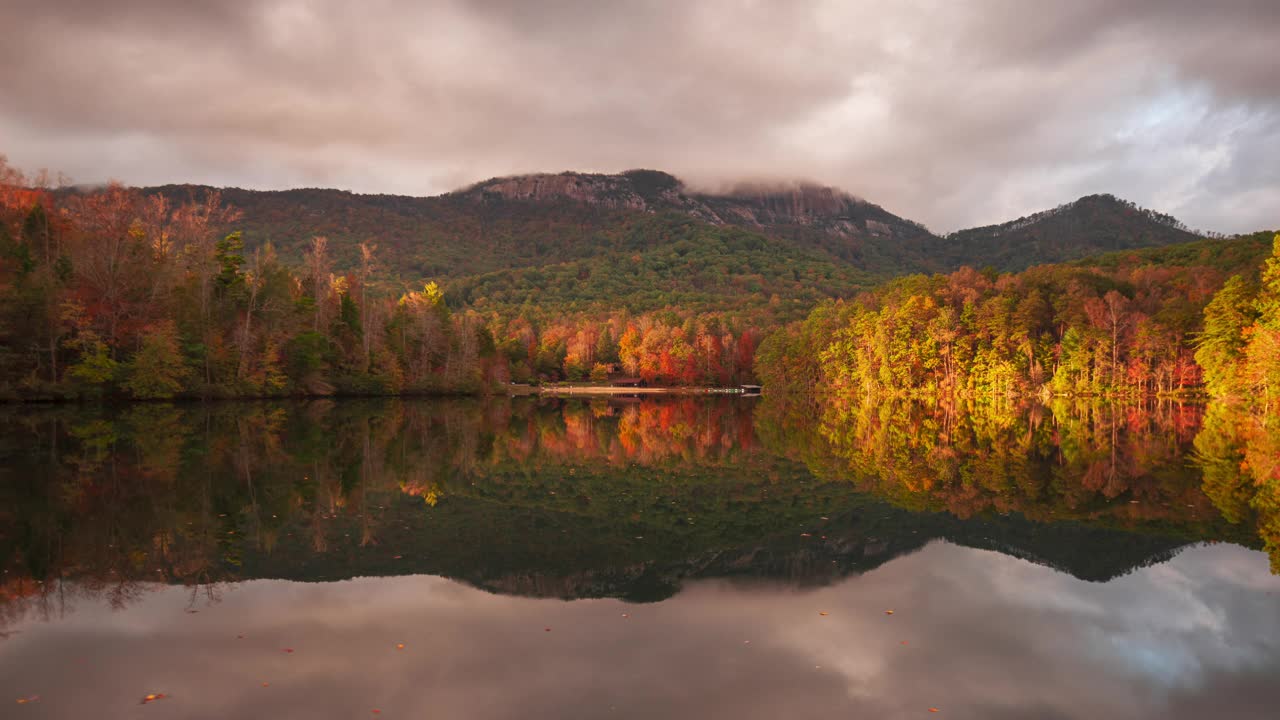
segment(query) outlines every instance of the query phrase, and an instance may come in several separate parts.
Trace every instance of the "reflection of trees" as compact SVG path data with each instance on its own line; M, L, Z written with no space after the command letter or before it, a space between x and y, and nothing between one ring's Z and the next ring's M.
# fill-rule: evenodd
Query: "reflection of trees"
M1247 411L1226 403L1212 403L1207 413L1203 429L1195 438L1194 462L1203 473L1205 492L1226 519L1233 523L1255 525L1267 551L1271 555L1273 572L1280 574L1280 426L1276 417Z
M375 547L381 543L387 507L415 495L432 505L452 495L514 498L510 491L546 502L545 478L555 482L576 472L607 479L611 469L693 468L755 448L749 406L729 399L655 404L494 399L420 402L402 401L275 403L184 406L149 404L122 409L26 408L0 416L0 525L15 529L0 535L0 562L9 571L0 600L0 624L33 607L48 615L65 600L65 577L76 580L76 593L89 593L118 606L136 599L156 582L188 584L194 603L216 600L219 583L237 577L248 553L331 553L348 546ZM512 476L527 482L510 486Z
M0 561L7 573L0 589L0 629L28 612L54 616L86 594L118 606L132 601L159 583L188 585L194 605L217 600L222 583L263 572L318 579L348 572L400 572L392 556L431 557L430 571L476 580L516 569L568 578L588 569L638 567L656 558L681 559L740 544L864 503L866 493L910 511L947 512L960 518L1018 513L1041 523L1065 520L1189 539L1246 539L1259 532L1273 554L1280 541L1277 428L1211 406L1201 428L1201 408L1183 405L1010 407L885 404L869 407L683 398L652 402L548 400L505 398L134 406L122 409L57 407L13 409L0 415Z
M962 518L1015 512L1039 522L1080 521L1117 527L1175 531L1193 539L1243 536L1230 527L1241 519L1239 512L1221 506L1213 470L1202 471L1186 462L1203 415L1202 406L1173 403L1137 405L1056 402L1050 406L964 405L926 405L908 402L861 405L827 401L816 407L791 408L778 398L769 398L758 415L766 445L804 461L819 478L845 480L900 507L915 511L945 511ZM1224 450L1245 447L1232 438L1218 441ZM1218 464L1229 468L1229 458Z

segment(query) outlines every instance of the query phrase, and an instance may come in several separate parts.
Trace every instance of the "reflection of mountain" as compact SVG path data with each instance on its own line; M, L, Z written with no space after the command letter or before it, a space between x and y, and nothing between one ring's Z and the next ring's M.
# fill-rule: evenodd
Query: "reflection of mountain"
M812 585L871 569L939 538L1014 555L1090 580L1105 580L1166 558L1188 542L1219 539L1256 545L1252 521L1244 510L1228 523L1205 496L1183 453L1195 428L1173 432L1160 421L1059 411L1053 420L976 414L939 419L919 412L886 412L871 418L826 415L817 426L748 400L679 398L628 404L557 400L361 401L180 406L146 405L122 409L51 408L0 417L0 560L8 571L3 591L11 600L42 595L60 577L124 603L148 580L203 584L257 577L328 580L364 575L427 573L451 577L497 592L568 598L614 596L646 601L666 597L688 578L722 577Z
M1014 516L964 521L943 513L913 514L852 494L821 507L829 521L810 515L808 522L783 530L761 526L762 537L750 538L751 532L728 533L723 544L699 544L683 538L623 534L649 532L643 523L612 530L579 516L542 509L502 507L468 498L449 498L428 513L410 504L389 512L382 522L399 531L380 546L360 548L354 542L331 544L326 554L311 553L300 543L268 553L247 551L241 568L245 576L303 580L331 580L368 575L421 574L442 575L499 593L564 598L621 597L639 601L661 599L674 593L685 579L722 577L784 583L799 586L822 585L851 574L866 572L937 539L1023 558L1090 581L1104 581L1170 558L1186 540L1087 527L1076 523L1045 526ZM330 537L345 538L357 530L350 519L330 527ZM785 505L795 498L777 497L776 502Z

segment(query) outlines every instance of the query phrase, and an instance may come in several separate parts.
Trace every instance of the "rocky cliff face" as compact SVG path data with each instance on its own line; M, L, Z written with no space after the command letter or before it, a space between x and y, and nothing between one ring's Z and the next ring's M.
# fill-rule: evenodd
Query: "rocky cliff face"
M747 183L722 194L693 192L676 177L659 171L636 170L614 175L574 173L526 175L491 179L452 194L475 203L569 201L608 208L650 212L677 211L717 225L736 225L763 232L788 231L824 237L840 246L856 241L898 239L915 243L933 237L924 227L838 189L809 183L768 185Z
M476 202L514 201L542 202L566 200L612 208L638 210L652 209L654 198L647 199L635 191L625 176L572 173L556 174L535 174L494 179L462 191L462 195Z

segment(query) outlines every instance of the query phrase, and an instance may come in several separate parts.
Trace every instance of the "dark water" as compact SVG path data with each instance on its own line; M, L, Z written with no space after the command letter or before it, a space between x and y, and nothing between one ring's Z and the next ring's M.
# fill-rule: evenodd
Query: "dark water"
M1280 706L1280 584L1268 557L1280 532L1277 424L1198 406L927 409L918 407L809 408L725 398L630 401L341 401L106 408L0 408L0 717L136 718L626 718L920 717L1001 718L1271 718Z

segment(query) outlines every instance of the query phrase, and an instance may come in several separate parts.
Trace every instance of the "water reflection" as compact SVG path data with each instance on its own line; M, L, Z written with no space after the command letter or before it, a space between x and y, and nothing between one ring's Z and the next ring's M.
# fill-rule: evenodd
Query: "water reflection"
M1276 528L1280 482L1280 424L1214 404L1097 405L1059 402L1049 406L932 407L890 404L856 407L830 403L818 408L777 403L763 407L756 420L771 450L803 461L820 478L844 478L897 506L918 511L945 511L963 518L992 513L1017 513L1045 524L1073 520L1106 527L1162 529L1202 540L1228 540L1251 546L1261 543L1277 558Z
M839 713L849 717L926 718L931 706L954 718L1270 718L1280 693L1273 680L1280 663L1280 612L1272 594L1280 589L1259 555L1226 545L1189 550L1168 564L1098 585L1001 555L938 543L867 574L803 591L774 584L744 588L727 580L699 580L665 603L638 606L609 599L568 603L492 594L435 577L366 578L323 585L254 580L225 592L220 603L187 615L181 588L156 589L122 612L89 606L57 625L31 625L0 645L0 693L42 698L14 717L306 718L311 717L581 718L608 717L770 718ZM139 697L162 691L169 699L140 708Z
M315 580L422 572L446 575L501 592L562 597L614 595L640 600L668 597L684 578L712 574L761 575L817 584L882 562L937 536L1030 558L1087 579L1106 579L1161 559L1188 542L1222 540L1276 550L1277 432L1217 408L1182 405L1135 407L928 408L917 406L799 408L727 398L642 401L511 400L369 401L23 409L3 414L0 516L7 599L47 595L58 579L76 579L78 592L99 593L119 607L137 597L136 583L153 580L205 587L256 576Z
M97 707L125 708L149 691L173 695L147 710L178 717L297 716L378 709L453 716L775 716L843 707L878 717L912 716L944 704L949 717L1185 715L1220 692L1239 704L1270 700L1280 634L1276 585L1257 546L1276 554L1280 446L1275 425L1216 406L816 407L730 398L589 401L522 398L17 408L0 409L0 691L43 697L24 711L53 716L95 715ZM1022 695L1052 671L1054 690ZM431 687L429 706L409 688Z

